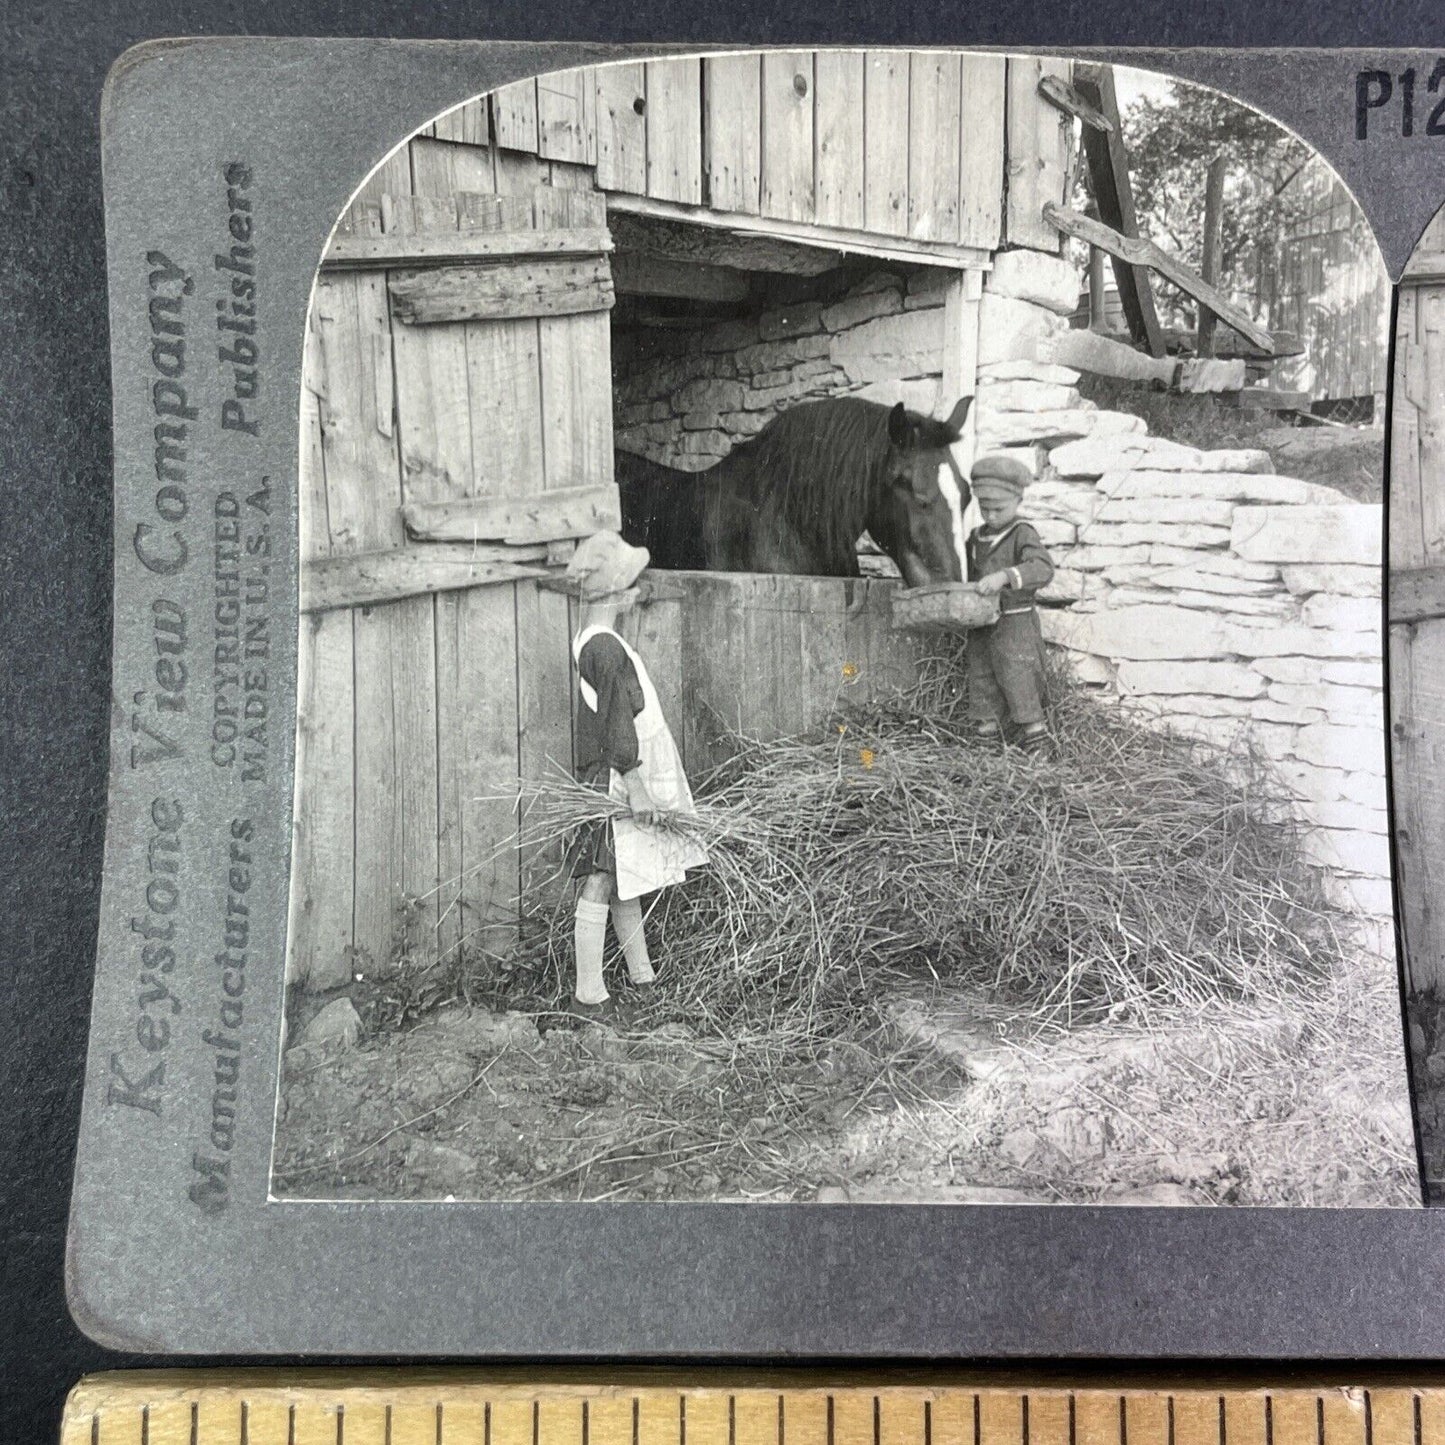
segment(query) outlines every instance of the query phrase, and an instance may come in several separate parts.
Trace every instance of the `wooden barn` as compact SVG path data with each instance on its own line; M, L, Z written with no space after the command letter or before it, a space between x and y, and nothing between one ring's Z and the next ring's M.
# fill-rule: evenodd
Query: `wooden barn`
M978 385L981 341L1027 328L1027 284L1007 298L1007 326L988 319L985 283L1001 254L1028 251L1060 268L1060 233L1044 211L1068 197L1077 147L1068 62L947 52L773 51L613 65L544 76L458 107L393 152L362 185L323 258L307 332L300 476L303 583L289 978L320 992L402 952L425 960L466 947L506 948L510 904L543 863L510 849L516 781L569 765L572 697L569 601L543 584L583 534L618 521L614 445L683 467L705 467L797 399L853 393L943 414ZM706 769L723 727L773 737L819 723L848 691L867 693L910 680L916 652L887 627L888 580L674 573L633 616L691 773ZM1061 296L1065 312L1079 293L1073 276Z

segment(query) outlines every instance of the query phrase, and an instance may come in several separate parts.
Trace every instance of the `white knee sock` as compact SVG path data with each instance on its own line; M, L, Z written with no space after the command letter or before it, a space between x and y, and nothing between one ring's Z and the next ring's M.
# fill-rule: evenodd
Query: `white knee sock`
M576 973L575 997L579 1003L596 1005L606 1002L609 996L603 980L603 957L608 910L606 904L579 898L576 904L574 938Z
M635 984L648 984L655 980L644 932L640 899L634 898L627 900L614 899L611 903L612 922L625 957L629 978Z

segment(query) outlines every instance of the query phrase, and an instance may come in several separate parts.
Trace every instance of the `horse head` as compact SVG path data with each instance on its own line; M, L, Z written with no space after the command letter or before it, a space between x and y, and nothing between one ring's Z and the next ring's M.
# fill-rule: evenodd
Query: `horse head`
M944 422L908 411L901 402L888 413L886 478L876 494L867 526L874 539L895 561L908 587L964 579L964 514L971 492L950 450L959 440L973 398L967 396L959 401Z

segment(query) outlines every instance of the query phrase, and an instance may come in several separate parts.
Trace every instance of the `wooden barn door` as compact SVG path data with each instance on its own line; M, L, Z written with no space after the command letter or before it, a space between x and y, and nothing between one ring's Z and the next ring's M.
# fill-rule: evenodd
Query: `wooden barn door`
M613 303L603 196L541 187L528 196L384 197L380 207L354 206L323 264L308 343L303 452L303 609L289 977L318 990L344 983L353 968L405 956L420 963L475 948L504 951L511 936L509 914L524 878L549 861L521 858L511 846L516 781L570 766L572 744L568 601L536 585L583 534L619 521L613 474L609 309Z

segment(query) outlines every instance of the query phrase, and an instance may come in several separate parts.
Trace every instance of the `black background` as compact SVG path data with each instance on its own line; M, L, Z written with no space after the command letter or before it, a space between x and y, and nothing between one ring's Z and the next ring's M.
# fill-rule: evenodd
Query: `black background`
M65 1391L86 1371L146 1363L92 1346L69 1321L63 1294L64 1235L85 1048L100 879L109 724L111 573L110 397L98 119L100 91L108 65L132 43L159 36L213 34L390 35L409 38L879 44L1445 46L1445 16L1430 2L1301 4L1299 0L1177 4L1164 0L971 4L746 0L670 0L665 4L578 6L571 0L516 0L488 5L436 0L415 4L302 0L175 4L160 0L93 8L73 0L7 2L0 51L0 660L0 1224L0 1445L54 1441Z

